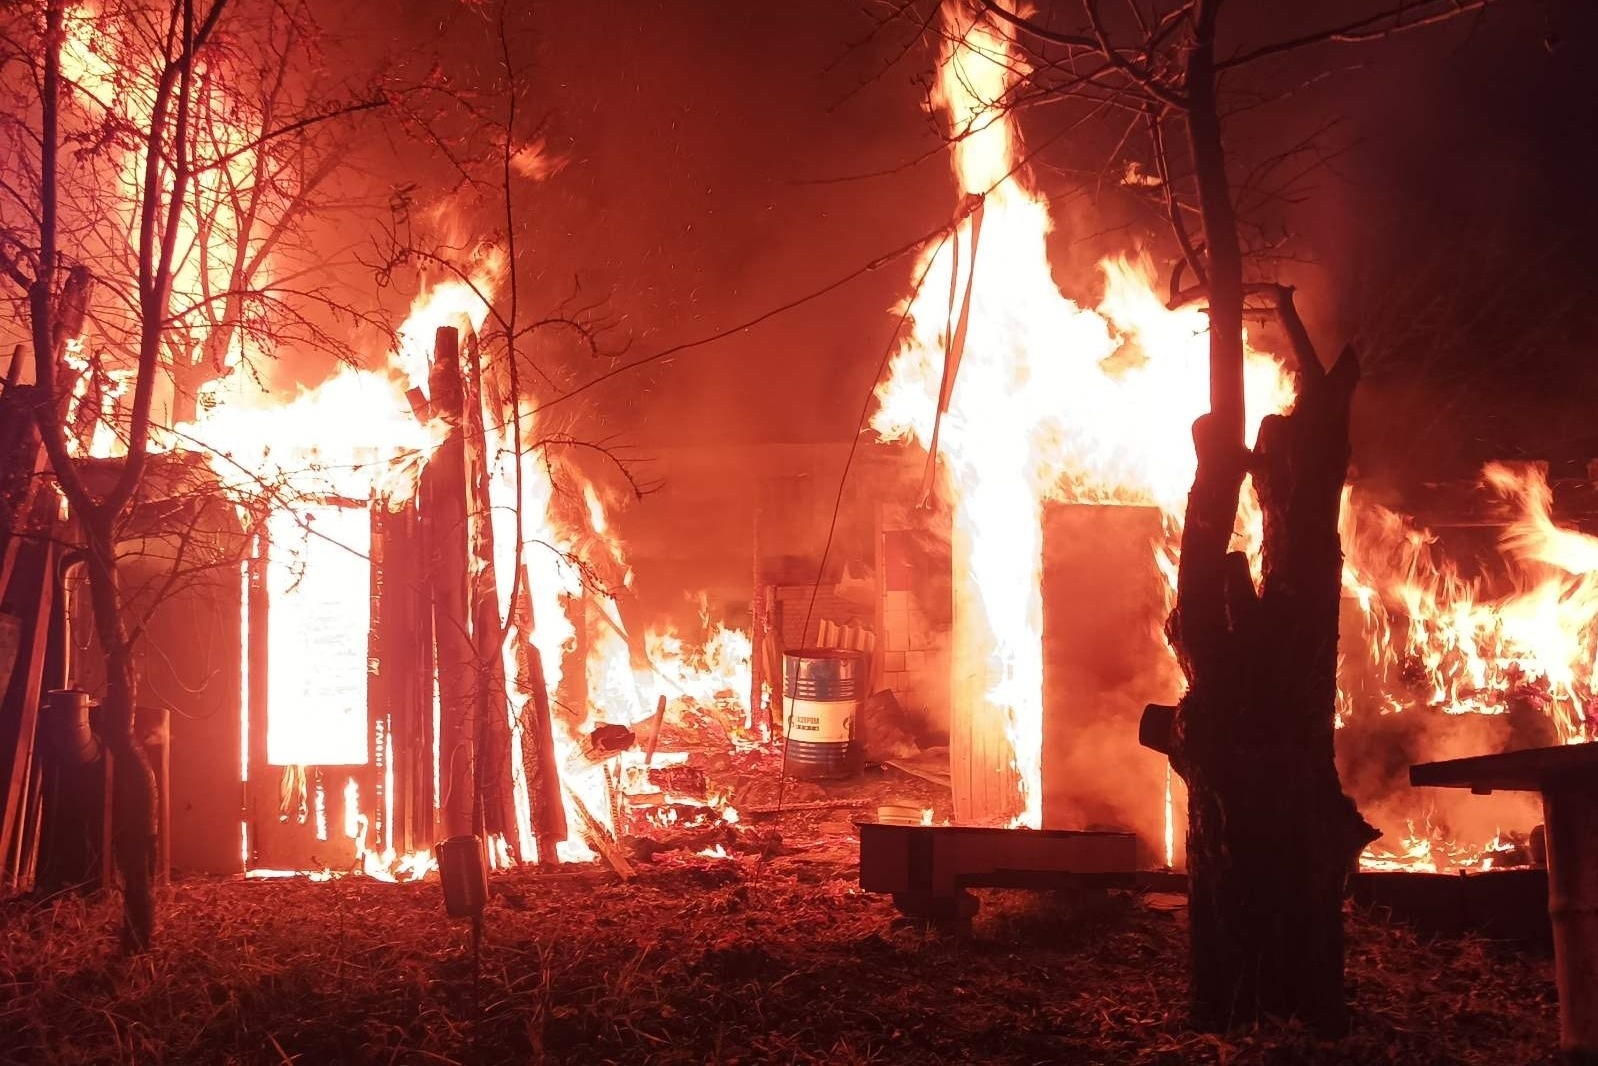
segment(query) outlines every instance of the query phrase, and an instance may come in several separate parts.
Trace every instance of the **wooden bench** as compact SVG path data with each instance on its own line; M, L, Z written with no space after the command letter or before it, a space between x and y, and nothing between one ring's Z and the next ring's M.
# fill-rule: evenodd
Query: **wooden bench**
M1412 785L1466 788L1479 795L1499 790L1537 792L1542 796L1546 834L1550 917L1552 921L1562 1049L1571 1062L1598 1064L1598 742L1536 749L1413 765L1409 773Z

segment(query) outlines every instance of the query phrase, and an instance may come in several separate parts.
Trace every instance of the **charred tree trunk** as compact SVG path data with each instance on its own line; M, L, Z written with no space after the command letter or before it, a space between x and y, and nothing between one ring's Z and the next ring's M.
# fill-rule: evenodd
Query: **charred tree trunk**
M1227 1028L1268 1015L1297 1017L1326 1034L1344 1027L1342 897L1358 851L1376 835L1342 791L1334 760L1333 733L1341 559L1335 519L1347 460L1347 407L1358 372L1354 357L1346 351L1323 381L1302 390L1293 414L1266 419L1253 453L1242 452L1206 415L1195 429L1199 468L1187 508L1177 606L1167 625L1190 685L1177 710L1169 745L1171 758L1189 791L1188 857L1195 1021L1205 1028ZM1257 591L1245 556L1226 550L1232 527L1212 520L1225 502L1234 506L1245 468L1252 470L1265 521L1263 581Z
M1291 415L1266 419L1252 452L1244 444L1242 263L1215 98L1215 0L1200 0L1187 72L1188 126L1205 230L1213 409L1193 427L1198 466L1186 511L1176 606L1167 629L1189 683L1164 746L1189 789L1188 852L1195 1022L1213 1030L1248 1024L1263 1016L1292 1016L1329 1035L1346 1027L1342 901L1346 879L1361 847L1376 835L1342 791L1334 762L1333 735L1341 561L1336 519L1349 456L1348 413L1359 368L1346 349L1329 373L1321 368L1283 289L1280 307L1299 361L1299 397ZM1244 476L1251 474L1264 512L1263 576L1257 590L1244 555L1229 550Z

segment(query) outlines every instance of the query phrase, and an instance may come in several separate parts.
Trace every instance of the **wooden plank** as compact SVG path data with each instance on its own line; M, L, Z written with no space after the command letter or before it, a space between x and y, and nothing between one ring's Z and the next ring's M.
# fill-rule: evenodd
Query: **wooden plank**
M369 499L368 596L366 726L368 757L367 765L360 771L359 796L367 821L365 848L379 855L392 843L393 826L388 823L389 779L392 775L398 787L398 777L392 774L391 703L385 666L382 608L386 590L388 552L383 500L374 489Z
M245 865L250 867L259 857L265 829L279 821L279 805L275 783L267 781L271 772L267 757L268 698L268 633L269 587L267 575L269 545L264 535L257 535L253 552L247 563L246 620L246 645L243 652L246 672L245 811L247 830Z
M907 826L861 821L860 884L864 891L900 893L940 898L953 897L964 888L1034 883L1026 875L1101 875L1131 878L1137 871L1137 841L1132 833L1013 829L964 826Z
M990 703L987 694L991 686L990 670L995 651L994 638L979 607L981 600L976 577L970 569L971 535L956 515L952 531L953 609L951 641L950 769L955 821L968 825L1004 825L1012 821L1022 808L1019 778L1013 766L1014 753L1007 736L1006 710Z
M877 801L870 799L838 799L832 800L810 801L777 805L767 805L738 808L740 817L755 818L801 812L841 809L854 809L877 805Z
M13 669L4 691L5 706L16 709L5 804L0 813L0 862L9 863L12 851L23 835L27 788L32 775L44 665L48 641L49 617L54 594L54 553L47 542L31 542L17 556L18 573L25 568L33 581L14 582L12 604L32 608L22 618L26 626L20 636L17 663L22 669Z
M519 591L513 606L514 641L517 690L527 698L522 710L522 759L529 798L530 816L539 866L549 867L558 864L557 846L570 837L553 738L553 725L547 683L540 651L530 642L535 623L530 590L530 576L524 569Z
M476 335L468 335L462 369L464 389L463 426L468 507L469 567L471 634L477 669L476 705L477 785L485 833L502 835L519 862L522 857L516 818L511 760L510 707L504 656L506 629L499 595L490 488L491 460L485 425L485 403L496 413L500 406L486 395L481 351Z
M887 760L883 764L906 774L946 788L952 788L952 780L948 772L946 764L936 769L920 765L912 760Z
M473 835L475 738L472 719L475 709L475 654L471 644L468 581L467 493L464 438L460 419L464 401L459 365L459 334L453 327L438 328L429 380L431 408L450 427L426 466L422 479L428 540L428 573L431 584L441 706L439 735L441 830L446 838Z
M772 737L770 709L764 706L762 697L766 680L764 647L768 631L762 559L761 525L763 509L757 501L752 521L751 544L752 568L751 611L751 679L745 726L752 731L757 730L768 740Z
M384 841L403 854L424 847L434 839L431 746L433 660L429 605L424 584L419 514L414 499L397 510L378 508L373 514L382 525L381 596L379 607L379 670L393 760L393 822Z
M1478 792L1503 791L1541 791L1549 784L1598 781L1598 744L1575 744L1540 748L1412 765L1410 769L1411 784L1417 786L1468 788Z
M636 875L636 871L614 839L601 823L596 820L578 793L568 787L565 792L573 810L577 814L580 830L586 843L603 858L623 880L632 880Z

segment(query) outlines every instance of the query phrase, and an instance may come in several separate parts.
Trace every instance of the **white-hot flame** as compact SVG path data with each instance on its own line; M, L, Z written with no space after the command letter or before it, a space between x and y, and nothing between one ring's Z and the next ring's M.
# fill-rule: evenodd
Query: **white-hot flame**
M883 439L911 439L931 447L945 365L969 301L969 319L952 392L936 435L942 487L952 503L956 550L956 639L978 681L971 694L985 702L984 714L1003 716L1019 788L1015 813L1022 824L1038 826L1041 819L1042 656L1042 507L1047 499L1157 505L1165 512L1174 547L1181 506L1195 467L1189 427L1208 408L1207 320L1198 308L1169 311L1154 292L1148 264L1117 258L1101 264L1104 295L1094 311L1062 295L1051 270L1046 242L1052 225L1047 206L1022 180L1016 128L1003 103L1016 78L1026 73L1004 23L973 18L963 7L945 7L946 37L935 97L955 141L954 165L963 192L982 197L982 205L923 253L924 281L910 302L910 330L881 388L872 425ZM1275 359L1250 351L1247 380L1251 434L1265 414L1286 409L1292 400L1291 383Z

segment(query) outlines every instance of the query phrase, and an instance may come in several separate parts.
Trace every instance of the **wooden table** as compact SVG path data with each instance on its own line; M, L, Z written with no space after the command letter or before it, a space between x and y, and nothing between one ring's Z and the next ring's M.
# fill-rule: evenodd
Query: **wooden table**
M1536 749L1413 765L1409 773L1413 786L1460 787L1485 796L1496 790L1538 792L1542 795L1547 845L1549 908L1553 926L1562 1049L1572 1062L1598 1064L1598 742Z

